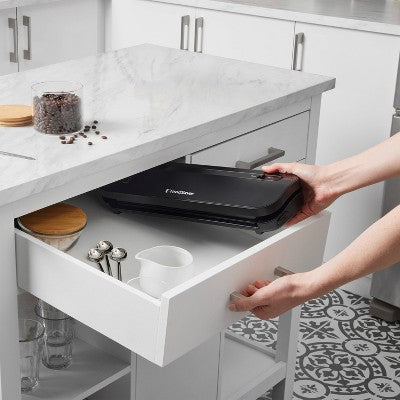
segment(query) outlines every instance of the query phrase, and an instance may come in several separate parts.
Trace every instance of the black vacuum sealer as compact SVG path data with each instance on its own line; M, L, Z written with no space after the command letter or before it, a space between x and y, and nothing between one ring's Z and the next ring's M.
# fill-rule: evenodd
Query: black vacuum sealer
M278 175L271 175L265 174L261 171L177 163L169 163L137 174L103 187L100 191L103 200L116 212L130 211L201 222L254 230L259 233L278 229L299 211L304 203L299 178L293 175L282 174Z

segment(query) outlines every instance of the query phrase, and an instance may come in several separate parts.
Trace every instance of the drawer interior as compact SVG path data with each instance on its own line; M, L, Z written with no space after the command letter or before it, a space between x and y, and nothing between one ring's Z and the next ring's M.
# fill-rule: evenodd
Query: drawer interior
M115 214L103 205L94 195L90 193L67 201L81 207L88 214L88 223L76 245L68 253L64 253L23 232L17 231L16 238L17 272L19 287L62 310L84 324L157 365L163 366L175 360L242 317L244 313L233 313L228 310L229 297L232 292L257 279L271 279L275 268L280 265L289 267L297 272L317 266L321 261L329 220L328 214L312 218L291 228L271 233L269 238L241 230L211 225L129 213ZM96 245L99 240L109 240L116 246L124 247L128 252L128 258L122 265L123 282L139 275L139 264L134 257L137 252L158 245L172 245L184 248L193 254L195 267L194 276L181 284L163 293L160 300L145 293L138 287L132 287L99 271L98 266L86 260L87 251ZM305 245L309 251L303 253Z
M135 254L145 249L161 245L171 245L181 247L187 250L194 256L194 275L201 273L240 253L265 239L265 235L259 236L246 231L205 224L152 216L135 214L130 212L125 212L121 214L115 214L102 204L95 194L87 194L67 201L82 208L88 214L88 223L76 245L68 253L73 257L87 263L90 267L98 269L96 264L89 262L86 258L87 251L94 246L101 240L109 240L116 246L125 248L128 252L128 258L122 265L122 274L124 283L139 275L140 264L135 258ZM116 264L111 261L114 276L116 277Z

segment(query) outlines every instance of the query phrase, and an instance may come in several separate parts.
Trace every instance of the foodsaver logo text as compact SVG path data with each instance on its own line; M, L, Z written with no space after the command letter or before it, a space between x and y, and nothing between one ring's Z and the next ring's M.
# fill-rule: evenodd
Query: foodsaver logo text
M165 193L183 195L191 196L195 194L193 192L189 192L181 190L176 190L167 188L165 191Z

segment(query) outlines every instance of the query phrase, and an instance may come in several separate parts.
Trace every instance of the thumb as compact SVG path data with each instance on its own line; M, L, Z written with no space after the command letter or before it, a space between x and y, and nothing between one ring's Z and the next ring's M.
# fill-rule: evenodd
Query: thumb
M295 165L297 165L294 163L275 163L269 166L263 166L262 169L264 172L272 174L273 173L293 173Z
M245 311L250 311L260 305L259 303L259 299L256 291L256 293L251 296L247 297L243 297L243 298L229 305L229 309L232 311L240 312Z

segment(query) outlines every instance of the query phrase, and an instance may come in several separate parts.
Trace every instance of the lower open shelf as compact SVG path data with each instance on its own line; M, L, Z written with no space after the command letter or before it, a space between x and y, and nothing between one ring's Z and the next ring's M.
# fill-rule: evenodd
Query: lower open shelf
M113 382L130 373L130 365L127 363L104 352L79 339L74 339L73 362L71 366L64 370L52 370L47 368L42 365L40 371L40 378L39 385L32 392L22 395L22 400L46 399L57 400L82 400Z
M220 400L231 400L247 398L254 399L263 394L285 378L286 370L286 364L283 362L277 362L272 354L267 351L265 352L260 348L253 347L241 340L239 336L236 340L226 336L223 350L221 374L222 374L220 396Z

